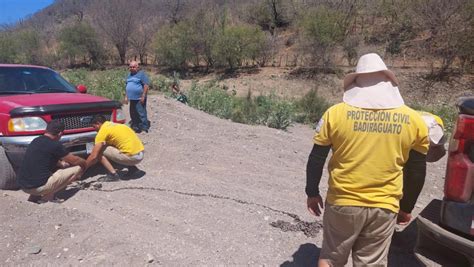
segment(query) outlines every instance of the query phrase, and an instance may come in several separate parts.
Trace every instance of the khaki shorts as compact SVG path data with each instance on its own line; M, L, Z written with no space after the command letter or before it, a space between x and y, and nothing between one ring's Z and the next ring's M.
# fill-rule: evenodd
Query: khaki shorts
M134 166L138 164L142 161L144 157L144 153L143 151L131 156L123 153L121 152L116 148L111 146L107 146L103 153L104 156L108 159L114 162L127 166Z
M32 195L43 196L49 194L53 192L57 192L66 187L69 183L71 178L79 174L82 168L78 166L73 166L75 167L71 167L64 169L60 169L53 173L46 183L46 184L37 188L27 189L22 190L27 193Z
M331 266L344 266L347 262L348 257L352 250L353 266L387 266L387 257L392 236L394 231L396 220L396 214L386 209L350 206L334 206L326 203L323 221L323 243L320 255L320 259L326 259Z

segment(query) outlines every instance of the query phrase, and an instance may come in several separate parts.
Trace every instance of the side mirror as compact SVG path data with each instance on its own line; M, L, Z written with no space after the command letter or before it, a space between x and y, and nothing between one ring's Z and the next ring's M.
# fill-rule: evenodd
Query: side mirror
M80 84L76 86L76 90L80 93L84 94L87 93L87 87L84 85Z

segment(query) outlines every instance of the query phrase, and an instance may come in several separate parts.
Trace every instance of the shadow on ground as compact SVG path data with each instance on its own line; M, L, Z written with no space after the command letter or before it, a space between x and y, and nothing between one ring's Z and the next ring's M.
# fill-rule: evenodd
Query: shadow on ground
M122 177L122 180L133 180L141 178L146 174L146 172L142 170L137 171L137 172L130 176L127 176L128 167L124 165L117 164L112 162L113 166ZM100 164L97 164L86 171L81 178L82 181L97 176L102 177L108 174L107 170Z
M417 230L416 221L412 220L409 225L402 229L396 230L393 235L388 257L388 266L396 267L397 266L407 266L416 267L423 266L416 258L414 253L414 249L416 242L417 234Z
M394 233L389 251L388 260L388 267L400 267L405 266L416 267L423 266L416 258L413 251L415 246L416 241L417 229L416 222L412 221L409 225L402 229L398 230ZM320 248L313 244L307 243L300 246L298 250L293 255L293 261L286 261L279 266L283 267L300 266L304 267L309 266L317 266L320 253ZM353 261L349 257L348 262Z
M279 266L284 267L300 266L303 267L312 267L317 266L317 262L319 257L320 252L320 248L313 244L307 243L302 245L301 245L296 252L292 255L293 259L292 261L286 261L284 262Z
M101 165L96 165L88 169L82 176L78 186L70 186L64 190L57 192L55 196L63 201L63 202L74 196L78 191L85 189L93 188L97 190L101 188L101 183L98 183L97 180L107 175L107 170ZM117 164L113 164L114 168L118 170L118 172L121 176L121 180L125 181L139 179L145 176L146 172L142 170L139 170L131 175L127 175L127 167L122 165ZM89 179L98 176L98 179Z

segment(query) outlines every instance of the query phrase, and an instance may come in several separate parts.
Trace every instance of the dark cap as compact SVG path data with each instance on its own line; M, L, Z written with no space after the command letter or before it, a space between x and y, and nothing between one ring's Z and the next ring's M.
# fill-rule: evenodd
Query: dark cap
M46 132L51 133L49 134L57 135L65 130L65 126L64 123L58 120L53 120L49 122L46 128Z

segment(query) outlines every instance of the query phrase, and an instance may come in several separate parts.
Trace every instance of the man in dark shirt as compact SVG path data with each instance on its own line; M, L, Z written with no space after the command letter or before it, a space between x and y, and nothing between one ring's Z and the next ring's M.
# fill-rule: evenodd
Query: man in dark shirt
M86 165L85 160L66 151L65 147L59 142L60 139L63 134L65 128L64 123L54 120L48 123L45 134L34 139L28 147L21 166L17 175L17 181L22 190L30 195L28 200L33 202L53 200L55 193L65 188L66 186L80 177L85 169Z

